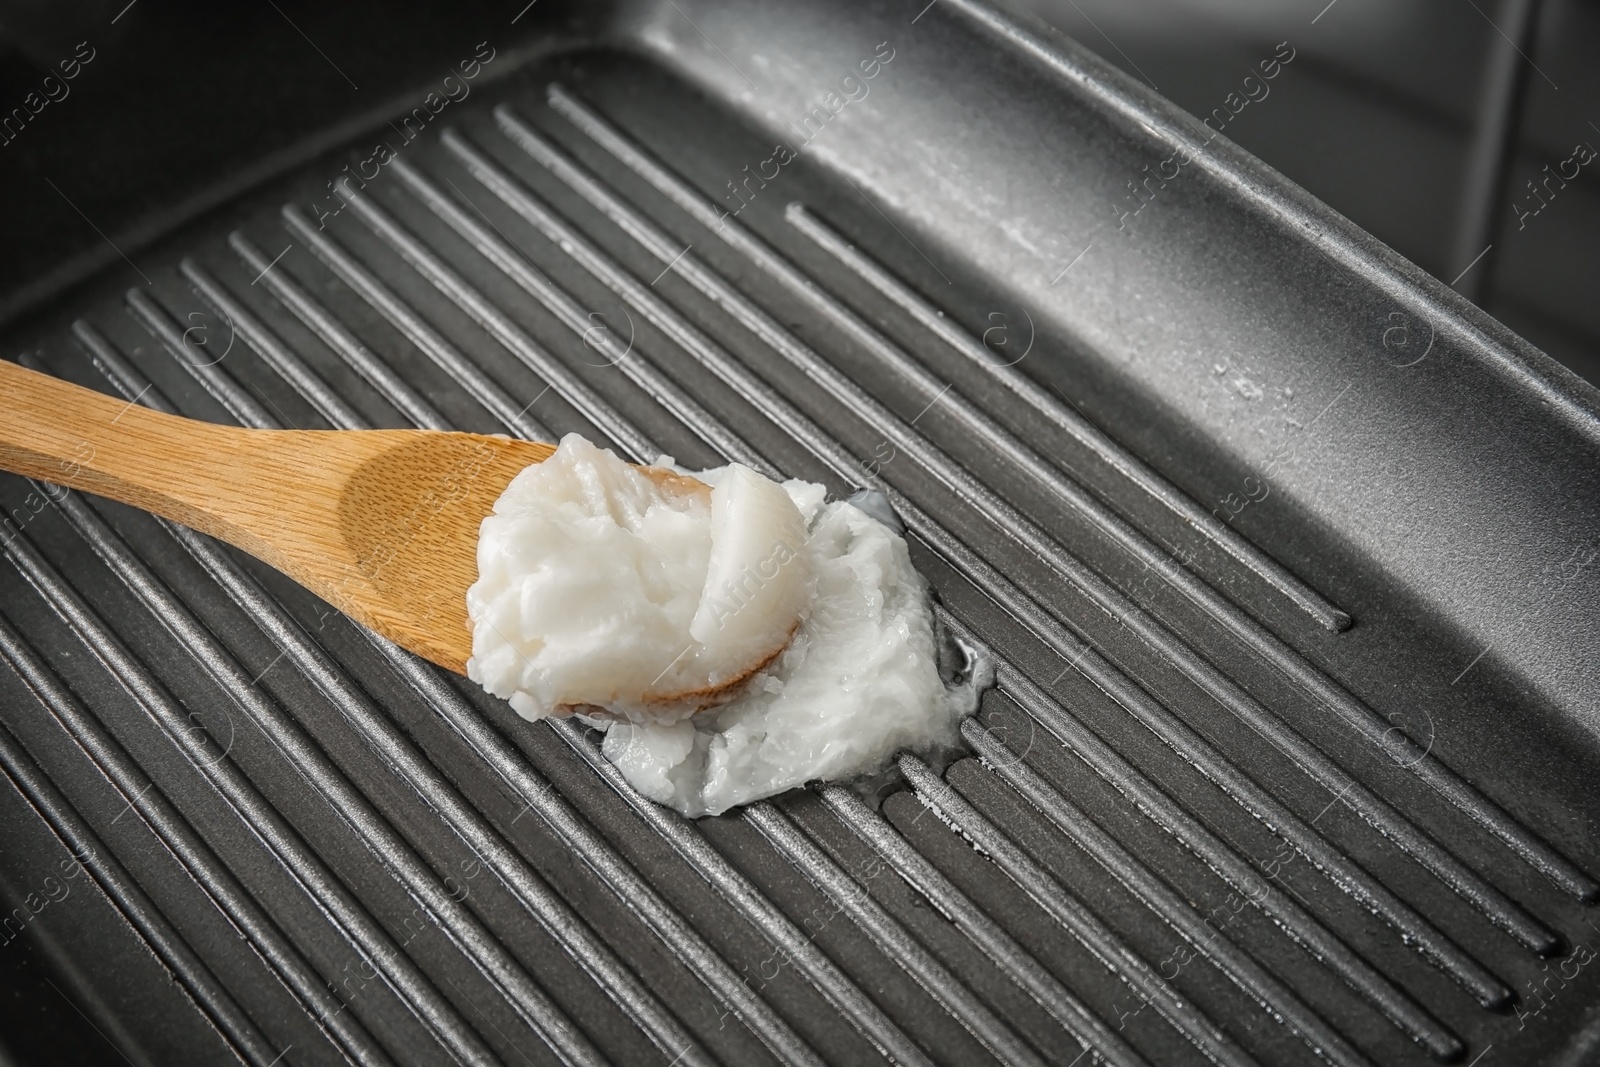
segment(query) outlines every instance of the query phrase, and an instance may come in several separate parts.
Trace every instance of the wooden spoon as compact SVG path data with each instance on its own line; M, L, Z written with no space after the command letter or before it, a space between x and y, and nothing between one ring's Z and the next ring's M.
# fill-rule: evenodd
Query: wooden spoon
M268 563L378 633L436 664L463 675L472 648L465 593L477 576L476 550L480 524L515 474L553 454L554 445L467 433L420 430L300 431L246 429L206 423L156 412L0 360L0 468L135 505L225 541ZM678 493L710 493L704 483L662 468L639 468Z

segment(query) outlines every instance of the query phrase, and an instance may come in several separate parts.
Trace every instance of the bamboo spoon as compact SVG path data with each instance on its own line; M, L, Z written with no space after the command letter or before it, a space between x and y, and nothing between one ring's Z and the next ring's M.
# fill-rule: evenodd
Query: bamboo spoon
M476 550L480 523L516 473L554 453L554 445L466 433L419 430L301 431L243 429L158 413L0 360L0 468L134 505L228 542L268 563L378 633L435 664L464 675L471 647L465 592L477 576ZM684 493L709 493L703 482L662 469L640 467L666 489Z

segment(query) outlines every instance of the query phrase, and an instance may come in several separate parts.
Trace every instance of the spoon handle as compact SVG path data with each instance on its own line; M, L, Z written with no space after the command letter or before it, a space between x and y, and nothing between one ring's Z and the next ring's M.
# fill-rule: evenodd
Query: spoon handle
M0 360L0 468L32 478L80 489L171 516L194 479L194 471L221 452L237 447L234 437L244 431L192 421L154 411Z
M0 469L135 505L262 555L261 533L281 520L284 488L295 488L303 502L308 460L315 454L325 465L331 450L313 439L330 433L254 430L202 422L159 412L0 360Z

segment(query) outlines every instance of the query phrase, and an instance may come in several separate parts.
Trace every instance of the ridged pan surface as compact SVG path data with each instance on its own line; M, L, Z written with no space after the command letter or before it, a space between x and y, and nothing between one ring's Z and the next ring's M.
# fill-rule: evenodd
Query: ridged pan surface
M150 284L85 304L9 347L31 365L154 408L250 426L455 428L547 438L577 431L635 460L726 463L887 493L952 632L992 654L999 679L947 765L906 757L881 790L824 786L693 822L636 797L576 722L526 724L505 706L370 635L253 559L141 512L7 477L0 596L0 761L6 837L35 862L7 866L8 899L63 884L55 958L77 979L73 996L132 1062L848 1064L1359 1064L1541 1062L1585 1049L1600 980L1595 954L1593 663L1521 668L1453 659L1482 645L1449 614L1449 589L1324 514L1345 408L1380 405L1401 360L1271 382L1248 350L1183 353L1219 366L1191 382L1202 417L1169 399L1181 370L1111 365L1096 331L1121 316L1136 337L1198 310L1146 304L1131 266L1120 310L1098 304L1129 237L1005 232L1005 191L917 227L918 211L962 186L966 156L1013 91L1090 142L1068 84L1056 106L1003 83L949 119L947 186L926 173L933 132L888 144L895 108L946 48L955 81L997 56L1040 78L1106 71L983 10L951 4L856 15L840 70L740 38L737 12L713 4L617 24L643 54L596 48L543 60L436 113L422 109L141 257ZM1366 276L1316 244L1349 242L1338 221L1278 253L1290 268L1388 287L1406 315L1439 316L1432 344L1512 345L1377 254ZM1298 225L1222 146L1220 160L1147 203L1152 229L1236 209L1247 225ZM1520 624L1536 659L1557 657L1592 610L1593 532L1526 594L1551 606ZM1582 491L1586 396L1501 380L1503 410L1542 402L1569 448L1550 476ZM1268 332L1302 287L1253 279L1233 309ZM1007 273L1026 242L1039 249L1078 246L1031 297ZM820 112L789 115L741 87L810 77ZM1167 235L1143 251L1170 271L1211 269ZM1000 228L992 245L951 243L978 218ZM930 200L897 195L896 152ZM1458 373L1509 374L1463 346ZM1427 422L1378 447L1426 446ZM1322 337L1333 365L1348 339Z

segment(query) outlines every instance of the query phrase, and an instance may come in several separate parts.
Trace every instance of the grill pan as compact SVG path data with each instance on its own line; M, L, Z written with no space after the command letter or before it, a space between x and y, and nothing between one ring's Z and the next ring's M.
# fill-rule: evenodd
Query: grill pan
M817 788L692 823L633 795L576 722L537 724L363 631L253 559L141 512L7 476L0 623L5 902L12 980L51 983L58 1056L139 1063L1171 1064L1585 1062L1600 1040L1595 824L1600 436L1596 391L1275 173L1066 40L980 4L682 3L534 8L535 44L506 57L518 70L435 115L424 106L191 224L141 255L149 285L108 274L36 313L7 339L23 362L153 407L252 426L427 426L550 438L576 430L634 459L727 462L889 495L952 634L992 654L999 679L948 762L904 757L884 784Z

